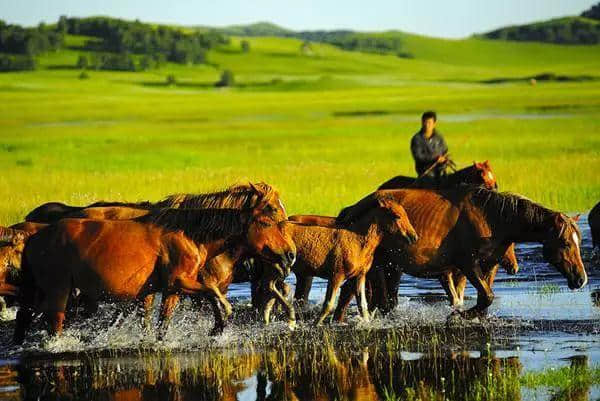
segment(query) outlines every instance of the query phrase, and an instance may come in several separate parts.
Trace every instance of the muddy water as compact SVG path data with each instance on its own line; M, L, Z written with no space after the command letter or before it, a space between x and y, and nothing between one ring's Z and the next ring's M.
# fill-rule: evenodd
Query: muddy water
M91 320L72 322L61 339L49 339L40 328L22 348L9 344L13 321L0 321L0 400L58 399L115 400L205 400L418 399L597 400L600 396L600 260L592 255L589 228L584 218L580 223L584 237L582 251L589 276L589 284L584 290L568 291L564 278L541 260L541 246L521 245L516 248L521 270L516 277L499 272L495 286L496 298L488 321L447 325L446 319L451 311L437 281L403 277L398 308L386 317L377 316L372 323L364 324L352 312L346 324L316 328L309 322L301 322L298 329L291 334L282 322L264 328L248 308L248 286L234 285L229 296L235 299L236 311L233 321L222 336L211 338L206 335L212 324L208 309L199 309L188 300L177 311L165 341L158 342L152 333L144 335L134 314L114 305L102 305L98 316ZM317 279L310 296L314 304L300 314L309 317L314 315L324 294L324 282ZM468 289L467 307L475 301L475 293Z

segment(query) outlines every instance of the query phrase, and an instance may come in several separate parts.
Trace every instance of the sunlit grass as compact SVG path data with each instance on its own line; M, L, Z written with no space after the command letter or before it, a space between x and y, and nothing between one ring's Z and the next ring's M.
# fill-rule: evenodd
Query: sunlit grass
M208 55L213 65L191 66L167 65L159 69L136 73L89 71L90 79L78 80L79 70L65 68L74 63L80 51L71 49L42 56L43 69L35 72L0 74L0 162L4 168L0 181L0 225L18 222L30 209L47 200L83 204L97 200L155 200L174 192L196 192L219 188L244 180L265 180L279 189L290 213L332 214L376 188L383 181L397 174L414 175L408 147L411 135L418 130L421 111L435 108L440 114L440 128L458 165L490 159L501 189L521 193L548 206L564 211L586 211L596 203L600 187L600 82L484 85L472 82L476 77L491 78L507 74L524 74L541 69L540 62L521 56L536 49L545 55L544 69L565 73L586 66L591 75L599 57L588 48L475 41L447 41L407 36L407 47L419 44L414 59L342 51L330 46L314 44L313 56L300 55L297 39L252 38L250 54L238 52L238 39ZM477 48L487 54L514 48L522 62L516 63L516 56L495 64L479 56L472 56L472 64L466 66L451 50L455 47L465 54ZM212 88L222 68L231 68L242 87L227 89ZM166 74L174 74L180 86L164 87ZM86 38L74 37L68 40L69 46L80 46Z

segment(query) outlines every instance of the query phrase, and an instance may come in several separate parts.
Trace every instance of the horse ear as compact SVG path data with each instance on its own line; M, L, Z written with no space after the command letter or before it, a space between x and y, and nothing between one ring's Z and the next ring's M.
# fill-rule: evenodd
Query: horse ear
M578 222L580 218L580 216L582 215L579 214L575 215L572 219L576 222Z
M380 207L387 210L391 213L398 218L405 216L405 212L401 205L396 202L394 198L388 195L384 195L377 198L378 203Z
M487 167L489 167L490 166L489 161L490 160L485 160L485 162L483 164Z

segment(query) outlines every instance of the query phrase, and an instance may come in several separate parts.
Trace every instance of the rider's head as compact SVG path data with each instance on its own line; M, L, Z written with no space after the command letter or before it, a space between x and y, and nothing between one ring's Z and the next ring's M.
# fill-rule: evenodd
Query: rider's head
M422 114L421 120L422 124L422 131L428 136L432 134L435 127L436 126L437 116L435 111L427 111Z

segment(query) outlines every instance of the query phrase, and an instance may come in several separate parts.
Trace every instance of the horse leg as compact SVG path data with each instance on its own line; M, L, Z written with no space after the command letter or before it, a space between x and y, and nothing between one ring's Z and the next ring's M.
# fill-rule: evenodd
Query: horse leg
M48 332L51 336L55 335L59 335L62 333L65 316L64 310L62 311L49 311L44 313L49 327Z
M256 279L252 280L250 284L251 290L251 302L253 309L258 310L260 310L262 304L262 300L260 298L261 293L260 288L260 280Z
M31 325L33 318L34 311L31 307L27 306L21 306L18 311L16 315L16 324L13 336L13 339L16 344L22 344L25 338L25 336Z
M42 309L48 325L48 333L51 335L59 335L62 333L65 316L65 312L70 292L69 288L65 286L57 288L45 297L42 304Z
M488 307L493 303L494 295L487 283L479 265L475 263L475 265L463 271L470 283L474 286L478 293L477 301L476 305L462 314L467 319L473 318L479 316L484 316Z
M398 306L398 291L402 275L403 273L400 269L394 268L390 269L386 283L386 289L387 293L386 302L382 311L385 315Z
M312 286L313 276L302 276L296 275L296 286L294 294L294 300L300 305L307 305L310 291Z
M323 306L322 311L316 322L317 325L321 325L327 316L334 310L335 304L335 296L338 290L342 283L344 276L339 274L333 276L328 283L325 300Z
M369 298L368 309L373 312L376 308L382 311L386 308L388 297L389 297L388 288L383 268L374 266L370 272L369 277ZM357 307L359 307L359 312L363 315L360 311L360 300L359 295L358 280L356 281L356 293Z
M485 273L485 279L490 289L492 288L495 280L495 277L499 268L499 264L495 264L489 271Z
M362 274L356 278L355 287L357 303L360 315L365 322L368 322L370 317L368 307L365 291L365 278L366 280L365 274Z
M216 286L203 284L195 280L184 277L178 277L178 286L181 291L187 294L194 295L201 293L207 296L211 297L216 297L220 301L222 306L224 309L226 318L232 314L232 306L221 292Z
M271 315L271 313L276 301L276 298L272 295L274 294L265 294L264 302L264 306L262 307L263 313L263 317L265 324L266 325L270 323Z
M463 305L464 303L464 298L466 287L467 281L467 277L459 270L458 270L453 273L455 286L457 297L458 295L458 305Z
M269 288L271 292L275 295L276 299L281 303L286 310L288 317L288 325L291 329L295 328L296 324L295 310L291 304L283 294L279 290L277 287L278 281L272 280L269 284Z
M218 335L222 333L225 327L225 320L222 309L221 310L221 305L217 298L212 296L208 298L210 303L212 307L215 321L215 324L209 335L213 336Z
M145 332L148 333L150 332L152 319L153 305L155 297L155 293L150 293L145 296L140 302L138 309L138 315L141 319L141 324Z
M163 340L166 334L174 310L178 303L179 299L179 295L175 294L169 294L163 293L162 303L161 310L159 318L158 333L157 337L159 340Z
M441 284L449 299L451 306L454 307L458 306L460 303L460 299L457 293L452 271L447 271L439 278L440 284Z
M345 318L346 312L349 305L354 295L353 289L354 283L354 279L350 279L352 280L348 280L342 285L338 302L338 304L335 310L333 319L337 322L342 322Z

